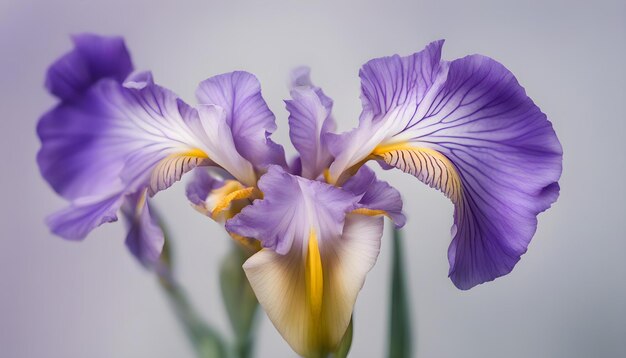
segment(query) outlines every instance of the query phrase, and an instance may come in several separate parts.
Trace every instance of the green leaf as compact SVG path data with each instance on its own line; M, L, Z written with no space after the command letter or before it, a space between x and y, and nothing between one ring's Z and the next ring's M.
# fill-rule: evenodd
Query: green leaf
M256 297L248 281L242 266L249 256L250 252L237 245L233 245L232 249L222 262L220 272L220 282L223 301L226 308L231 325L235 335L235 357L240 358L247 358L251 356L254 341L252 332L254 324L254 320L259 305Z
M405 282L402 243L402 235L398 229L393 228L393 256L390 315L391 319L389 329L389 358L409 358L412 354L412 343L410 314L407 287Z
M353 319L352 316L349 325L335 354L333 358L346 358L350 350L352 344L353 334Z

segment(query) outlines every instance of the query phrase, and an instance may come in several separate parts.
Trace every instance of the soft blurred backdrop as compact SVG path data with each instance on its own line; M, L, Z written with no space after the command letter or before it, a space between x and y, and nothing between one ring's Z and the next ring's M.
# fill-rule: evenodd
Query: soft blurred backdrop
M311 65L313 78L335 101L334 113L342 131L355 125L360 111L358 68L372 57L415 52L434 39L445 38L444 59L452 59L472 53L482 53L503 62L512 71L553 124L565 150L561 197L554 207L539 217L539 228L528 252L510 275L466 292L457 290L447 278L452 205L444 196L396 170L382 174L402 191L409 222L405 229L405 256L408 266L416 355L421 358L472 357L626 357L626 186L626 110L626 2L622 0L460 1L431 0L395 1L257 1L1 0L0 5L0 147L2 166L0 178L0 357L40 357L192 357L193 353L155 280L125 251L122 223L103 226L82 243L67 242L50 235L43 223L44 216L65 205L40 177L34 160L39 143L34 131L38 117L56 102L43 90L44 71L53 60L71 48L68 34L85 31L125 36L137 69L153 69L156 80L192 103L195 84L209 76L241 68L256 73L280 128L274 137L294 153L288 144L286 112L282 100L289 96L286 86L288 71L299 64ZM156 202L173 234L179 277L204 317L225 333L230 329L218 293L217 266L230 245L225 233L214 223L192 210L184 196L184 183L158 195ZM353 357L381 357L385 356L391 245L388 231L376 266L370 274L356 306ZM290 357L295 356L264 315L260 314L257 357Z

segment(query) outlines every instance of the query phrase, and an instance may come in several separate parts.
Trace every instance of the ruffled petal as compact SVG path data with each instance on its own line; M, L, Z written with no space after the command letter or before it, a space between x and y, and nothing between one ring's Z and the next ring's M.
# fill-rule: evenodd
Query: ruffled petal
M319 272L313 274L310 269L317 264L312 264L311 245L300 242L295 243L284 256L269 249L264 249L254 255L244 263L243 268L260 303L277 329L295 352L306 357L324 356L335 351L348 326L357 296L364 283L367 272L373 267L378 256L383 228L383 221L381 217L372 217L354 214L349 214L346 218L345 225L340 239L329 241L318 248ZM319 303L311 295L311 290L319 284Z
M430 186L442 190L455 204L453 239L449 250L450 276L457 287L466 289L509 273L526 249L536 229L537 214L547 209L558 197L558 181L561 171L562 149L549 121L526 94L513 75L502 65L487 57L474 55L450 62L439 61L442 42L434 42L423 51L408 57L394 57L371 60L361 70L364 111L358 128L333 141L334 151L342 151L330 168L331 177L338 178L351 174L367 159L377 159L411 174Z
M406 222L406 218L402 211L403 204L401 196L399 192L385 181L378 180L373 170L366 166L362 166L357 173L353 176L343 185L343 189L351 192L360 197L357 207L356 212L367 215L385 215L392 219L396 227L400 228L404 226Z
M294 241L307 241L311 230L315 231L322 247L326 241L332 241L340 236L345 215L354 208L359 198L349 192L318 181L314 181L291 175L278 166L270 166L268 172L262 176L258 183L258 188L262 191L264 196L263 200L255 200L253 205L244 208L240 214L225 223L228 231L246 237L256 238L262 242L263 247L269 248L281 254L289 252Z
M217 105L225 109L226 121L232 133L237 151L257 167L264 168L272 163L286 167L284 149L270 139L270 135L276 130L275 118L262 97L260 83L254 75L241 70L212 77L200 83L195 95L201 104Z
M301 68L296 70L292 80L293 87L290 92L292 99L284 101L289 112L290 140L300 155L302 166L302 176L311 179L318 178L333 160L328 148L327 134L334 129L335 125L331 116L332 100L310 82L308 69L304 70Z
M130 56L121 37L109 37L90 34L79 34L72 37L74 49L63 56L53 63L47 71L45 83L47 89L61 100L74 100L89 89L91 85L104 78L111 78L121 83L132 71L133 67Z
M407 57L394 56L375 59L366 63L360 71L363 109L360 119L358 128L333 138L330 143L330 149L335 158L330 168L330 176L334 181L345 180L346 176L339 178L346 172L352 176L374 150L378 146L397 131L402 131L404 116L419 116L417 112L420 104L433 87L437 87L445 77L441 75L442 70L440 65L441 49L444 41L437 41L428 45L424 50Z

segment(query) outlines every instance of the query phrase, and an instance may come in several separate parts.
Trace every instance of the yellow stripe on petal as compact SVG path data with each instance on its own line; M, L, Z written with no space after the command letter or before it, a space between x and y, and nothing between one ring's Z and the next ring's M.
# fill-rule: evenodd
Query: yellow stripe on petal
M166 189L177 181L186 173L197 166L205 164L209 161L208 155L203 151L199 149L193 149L182 153L174 153L161 160L152 171L148 189L150 196L154 195L158 191Z
M243 268L258 299L271 321L294 351L304 357L313 358L326 357L337 349L348 327L358 293L364 284L366 274L373 266L379 253L383 224L383 218L352 214L347 214L342 237L330 238L318 238L316 232L310 231L308 243L303 246L296 241L289 252L283 256L269 249L263 249L252 256L244 263ZM319 246L321 239L324 246Z
M383 145L376 147L372 153L373 156L383 160L384 162L416 177L421 181L429 186L440 190L456 204L461 200L462 192L461 179L455 166L446 156L435 150L423 147L418 147L406 142L394 143L396 144Z
M383 215L389 217L388 213L384 210L373 209L363 208L359 208L352 211L351 212L351 213L364 215L371 216L376 216Z
M312 320L318 320L320 316L321 312L323 297L323 288L324 284L322 264L317 237L315 231L311 229L308 241L308 247L306 257L305 275L307 296L310 308L310 312L312 316Z
M236 200L247 199L253 197L255 193L255 187L248 187L233 191L226 195L218 202L216 204L212 211L211 216L215 219L224 211L230 208L232 202Z

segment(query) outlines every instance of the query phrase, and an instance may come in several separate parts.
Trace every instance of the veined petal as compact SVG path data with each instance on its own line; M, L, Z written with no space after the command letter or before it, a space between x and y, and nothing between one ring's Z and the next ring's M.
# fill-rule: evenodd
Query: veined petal
M442 190L455 204L453 239L449 250L450 276L457 287L466 289L509 273L525 251L536 229L537 214L547 209L558 197L558 181L561 171L562 149L549 121L527 95L510 71L496 61L480 55L473 55L450 62L439 61L441 42L436 42L417 54L403 58L395 57L372 60L362 68L364 113L358 128L336 141L334 150L343 151L330 167L331 177L338 178L369 159L377 159L411 174L430 186Z
M261 94L261 88L259 82L255 76L241 70L212 77L200 83L195 95L201 104L221 106L225 111L225 120L231 131L237 151L257 167L264 168L272 163L286 167L284 149L270 139L270 135L276 130L275 117L268 107Z
M117 213L123 201L123 197L120 192L115 192L110 195L106 195L90 198L81 198L72 202L69 206L49 216L46 220L46 222L52 232L57 235L69 240L81 240L85 238L90 231L104 223L113 222L118 220Z
M335 181L339 180L343 173L350 170L353 166L358 166L350 173L354 175L356 171L374 150L379 145L395 132L401 130L405 116L415 116L421 103L432 88L438 86L442 79L440 61L442 41L437 41L428 45L424 50L406 57L395 56L376 59L370 61L364 65L360 71L363 109L358 128L334 138L331 142L331 152L336 158L330 167L330 177Z
M131 59L122 38L114 36L110 37L91 34L79 34L72 36L74 49L61 57L51 65L47 72L45 85L50 92L62 100L73 100L85 92L100 79L109 78L122 82L133 70Z
M103 79L93 86L82 96L71 102L64 102L46 114L39 122L38 132L43 144L37 158L43 176L58 193L73 201L85 197L106 199L113 191L122 196L138 192L148 186L150 195L171 185L186 172L199 165L216 164L222 166L243 182L255 183L255 174L251 165L236 152L222 109L211 106L201 108L197 111L183 103L173 93L146 80L142 85L127 87L111 79Z
M399 192L385 181L378 180L373 170L366 166L362 166L357 173L353 176L343 185L343 189L351 192L361 197L354 212L372 216L379 215L385 215L394 221L395 225L399 228L405 225L406 219L402 211L403 204L401 196Z
M289 112L290 139L294 146L300 154L302 166L302 176L311 179L319 177L332 161L332 157L329 151L326 135L336 127L331 116L332 100L323 94L322 90L312 85L309 78L309 73L301 68L296 70L292 83L297 85L290 90L292 99L284 101Z
M264 249L254 255L244 263L243 268L260 303L283 337L298 354L307 357L319 357L335 351L348 326L357 296L364 283L366 274L374 265L379 252L383 226L383 218L349 214L346 219L341 238L337 240L325 240L323 246L312 233L308 242L297 241L284 256L270 249Z
M324 183L294 176L285 172L280 166L270 166L267 173L262 176L258 183L258 187L263 193L265 197L261 200L255 200L253 205L245 207L240 214L225 223L227 230L242 236L256 238L262 242L263 247L270 248L280 254L286 254L291 248L294 241L307 241L311 230L315 231L321 246L325 245L326 240L332 240L340 236L345 215L355 207L359 198L351 193Z
M160 257L165 241L164 233L155 218L151 215L146 191L144 191L128 196L122 208L123 214L127 221L128 231L126 239L126 245L134 256L146 267L151 268L157 263Z

